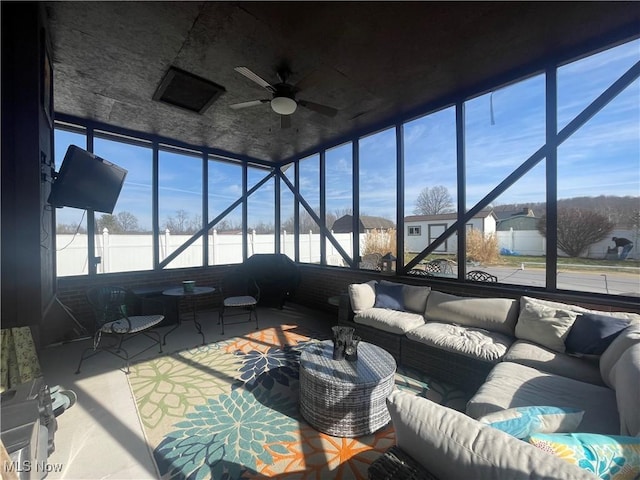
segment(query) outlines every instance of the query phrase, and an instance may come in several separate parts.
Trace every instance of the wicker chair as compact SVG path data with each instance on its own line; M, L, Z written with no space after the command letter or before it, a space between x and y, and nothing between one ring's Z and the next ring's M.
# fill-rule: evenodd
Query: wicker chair
M132 292L124 288L116 286L104 286L90 289L87 293L87 299L95 312L95 332L92 346L85 349L82 354L76 373L80 373L80 369L83 361L103 351L110 353L126 361L126 372L129 373L129 361L157 344L159 348L159 353L163 353L160 334L152 328L164 320L164 314L143 315L129 315L135 311L136 297ZM131 356L122 346L124 341L139 335L143 335L153 340L152 344ZM114 336L116 341L108 345L103 342L102 336ZM158 301L158 309L163 309L163 305Z
M256 326L256 330L259 328L257 310L257 305L260 299L260 289L254 279L246 276L240 271L236 271L224 278L219 289L223 297L219 312L219 320L218 322L221 326L221 334L224 335L225 316L230 316L245 315L248 313L247 323L252 320L252 316L255 317ZM231 314L227 313L229 309L235 309L239 312Z
M469 271L466 275L466 278L469 280L485 282L496 282L498 281L497 277L486 272L478 270Z

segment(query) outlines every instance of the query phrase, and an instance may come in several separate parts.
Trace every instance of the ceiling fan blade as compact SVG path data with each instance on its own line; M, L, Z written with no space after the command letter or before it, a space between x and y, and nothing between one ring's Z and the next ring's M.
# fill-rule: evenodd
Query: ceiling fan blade
M282 129L286 129L291 127L291 116L289 115L281 115L281 127Z
M271 100L266 99L262 99L260 100L256 100L238 103L230 105L230 108L235 109L241 109L250 107L262 104L263 103L267 103Z
M333 117L337 114L338 110L334 108L316 103L303 100L298 100L298 104L304 107L326 116Z
M263 87L267 89L272 92L275 92L275 87L274 87L266 81L246 67L241 66L239 67L235 67L234 70Z

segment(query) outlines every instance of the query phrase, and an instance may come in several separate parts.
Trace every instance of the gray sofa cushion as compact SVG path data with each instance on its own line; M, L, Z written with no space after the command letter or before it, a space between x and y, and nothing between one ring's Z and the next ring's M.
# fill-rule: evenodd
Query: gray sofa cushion
M600 372L604 383L614 389L612 374L612 369L625 351L632 346L640 343L640 325L636 324L632 324L620 333L603 354L600 359Z
M404 304L407 311L423 314L426 306L427 298L431 290L431 288L427 286L413 286L385 280L381 280L380 285L401 285L404 298Z
M513 336L518 313L518 300L502 298L483 298L467 297L452 295L432 290L427 299L425 318L429 321L443 322L481 328Z
M612 370L612 378L616 391L617 403L620 419L620 435L640 436L640 342L626 349Z
M598 385L604 385L600 373L598 361L575 357L567 354L559 353L530 342L522 340L518 340L513 343L504 357L502 361L508 361L517 363L551 373Z
M423 465L438 478L450 480L514 480L537 479L595 479L589 472L501 431L480 423L458 412L407 392L396 391L386 400L395 431L397 445Z
M578 313L591 313L601 315L609 316L613 318L627 319L632 323L640 323L640 314L628 312L611 312L589 309L575 305L545 300L525 296L521 296L521 300L526 299L533 300L539 304L558 309L563 309Z
M501 362L492 369L485 382L467 404L466 414L474 418L479 418L490 413L513 407L545 405L576 408L585 411L580 428L580 432L619 435L620 426L616 400L616 392L608 388L544 372L512 362Z
M429 322L406 333L407 338L421 343L489 362L497 362L503 358L514 338L503 334L472 327L464 327L447 323Z
M421 315L413 313L379 308L370 308L360 312L354 316L353 320L357 323L370 326L387 332L399 334L404 334L409 331L424 324L424 319Z

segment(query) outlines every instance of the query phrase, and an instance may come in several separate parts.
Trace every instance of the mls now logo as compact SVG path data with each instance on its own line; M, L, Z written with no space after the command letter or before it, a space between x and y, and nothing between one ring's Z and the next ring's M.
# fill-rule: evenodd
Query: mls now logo
M63 468L62 464L48 464L46 461L34 462L27 460L21 462L15 461L4 463L3 468L4 472L26 473L33 472L44 472L48 473L53 472L61 472Z

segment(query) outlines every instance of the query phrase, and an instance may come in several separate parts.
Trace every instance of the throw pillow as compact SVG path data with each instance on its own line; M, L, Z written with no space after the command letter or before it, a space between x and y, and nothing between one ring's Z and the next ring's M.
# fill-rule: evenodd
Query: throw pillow
M613 480L618 479L636 479L640 474L640 438L627 436L610 436L598 434L580 433L572 434L534 434L527 440L533 445L547 452L555 455L590 472L600 478Z
M570 330L566 339L565 344L567 351L572 353L601 355L613 341L629 324L629 320L614 318L608 316L588 313L590 314L579 314Z
M521 300L521 309L515 329L515 334L517 338L534 342L557 352L564 353L566 348L564 342L565 339L578 314L567 310L544 306L532 299L524 297Z
M352 309L356 314L366 309L373 307L375 302L375 286L377 283L374 279L368 282L360 284L352 284L348 286L348 291Z
M547 406L528 406L508 409L483 416L478 421L503 431L517 438L523 439L535 433L574 432L582 420L584 411L575 408Z
M375 288L376 294L374 308L382 308L394 310L405 311L402 285L389 285L377 284Z

